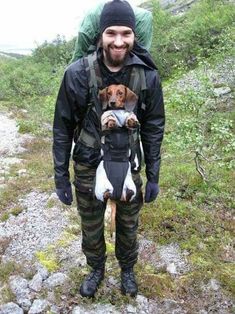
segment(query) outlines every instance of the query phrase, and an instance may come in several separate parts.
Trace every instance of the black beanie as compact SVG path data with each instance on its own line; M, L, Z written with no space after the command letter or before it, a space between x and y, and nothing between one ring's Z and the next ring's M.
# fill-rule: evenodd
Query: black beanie
M131 28L135 33L135 16L134 12L132 8L128 2L123 0L112 0L114 1L110 1L105 4L101 13L100 20L100 34L102 34L104 30L108 27L113 26L125 26Z

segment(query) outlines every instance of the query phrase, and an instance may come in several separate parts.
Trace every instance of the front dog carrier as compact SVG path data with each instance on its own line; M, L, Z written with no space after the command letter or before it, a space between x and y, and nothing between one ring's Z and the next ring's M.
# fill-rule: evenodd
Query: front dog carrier
M127 129L126 127L120 127L114 130L115 132L109 130L101 131L101 126L100 122L103 111L98 96L99 89L103 86L102 79L96 53L95 53L88 55L85 59L86 70L89 84L91 102L88 106L89 113L89 117L94 117L94 119L89 118L90 128L93 133L88 133L86 129L82 129L78 140L87 146L96 148L99 147L103 152L102 158L104 162L104 166L110 180L119 184L115 184L120 188L115 189L115 195L113 195L113 199L120 199L121 190L123 177L122 173L126 172L130 161L132 171L139 171L141 156L139 146L139 127L131 129ZM133 66L130 77L128 88L138 95L142 90L146 90L146 81L143 67L137 66ZM111 166L115 171L109 169ZM93 123L95 119L97 123Z
M88 105L88 110L93 111L98 119L97 123L100 123L100 118L103 112L102 107L100 103L98 98L98 94L99 90L103 85L101 74L97 58L96 52L93 53L84 58L86 66L86 71L88 79L89 85L90 102ZM143 67L137 66L133 66L131 71L130 78L128 86L135 94L139 95L141 91L146 90L146 82L145 73ZM98 129L93 123L92 128L92 134L87 134L86 130L82 130L79 139L81 141L85 144L90 147L96 147L102 145L100 140L102 136L101 128L100 124ZM133 133L128 135L132 137L129 141L133 147L133 143L137 141L138 135Z

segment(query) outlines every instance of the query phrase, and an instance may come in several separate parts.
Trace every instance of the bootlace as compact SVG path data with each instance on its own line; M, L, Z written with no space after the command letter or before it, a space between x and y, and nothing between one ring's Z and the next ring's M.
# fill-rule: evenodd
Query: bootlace
M126 279L130 279L131 282L136 283L135 277L134 273L132 269L127 269L123 271L123 275L125 278Z
M92 272L88 275L87 280L92 281L92 280L96 282L97 284L100 280L100 278L102 274L103 270L97 269L99 270L95 270L91 271Z

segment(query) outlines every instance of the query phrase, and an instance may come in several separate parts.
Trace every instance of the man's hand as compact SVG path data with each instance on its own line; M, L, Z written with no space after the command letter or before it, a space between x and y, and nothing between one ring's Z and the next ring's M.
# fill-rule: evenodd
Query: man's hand
M56 193L61 202L65 204L66 205L71 205L73 201L73 198L71 185L70 183L67 187L63 188L58 188L56 189Z
M145 202L147 203L151 202L156 199L159 192L159 187L157 183L153 182L147 181L145 189Z

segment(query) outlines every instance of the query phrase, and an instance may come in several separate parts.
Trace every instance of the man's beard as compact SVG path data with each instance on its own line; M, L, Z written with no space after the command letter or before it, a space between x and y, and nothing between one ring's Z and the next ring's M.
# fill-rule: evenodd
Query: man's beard
M126 45L125 47L126 51L123 57L121 58L115 58L115 60L112 56L111 49L112 46L110 45L106 48L104 48L105 55L108 63L111 67L112 66L116 67L124 64L129 54L130 50L131 50L129 45Z

